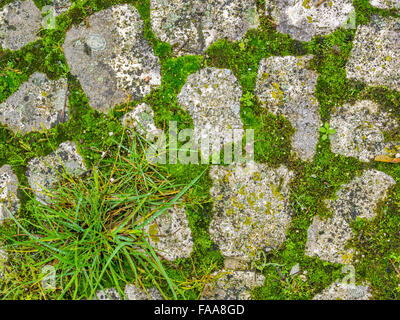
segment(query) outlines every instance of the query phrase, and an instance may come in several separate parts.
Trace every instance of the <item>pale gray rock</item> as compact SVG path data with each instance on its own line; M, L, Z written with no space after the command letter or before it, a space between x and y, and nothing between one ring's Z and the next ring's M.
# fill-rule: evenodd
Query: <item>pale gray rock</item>
M266 11L272 18L277 25L277 31L288 35L295 39L302 41L309 41L316 36L320 36L329 34L341 27L348 26L348 20L355 16L354 8L352 4L352 0L337 0L331 1L327 0L322 2L319 0L266 0Z
M346 248L347 241L352 238L353 234L350 223L358 217L370 220L375 216L378 202L385 199L391 187L395 186L395 180L390 176L374 169L370 169L363 172L361 176L357 176L346 185L342 186L336 194L336 199L326 201L328 209L333 210L333 215L325 220L316 216L308 230L308 239L306 245L305 254L309 256L315 256L327 261L334 263L340 263L344 264L351 263L353 259L354 251L352 248Z
M315 154L319 136L319 129L321 122L319 112L319 103L315 96L315 90L318 76L316 72L309 69L308 65L313 56L308 55L299 57L290 56L280 57L270 57L261 61L259 67L255 93L262 105L275 115L283 115L288 119L295 130L292 143L292 148L302 160L312 160Z
M126 298L122 299L119 294L117 289L113 288L102 290L96 292L96 296L93 300L149 300L165 300L159 291L159 290L154 287L145 290L141 289L134 285L126 285L124 291Z
M67 11L68 11L72 4L72 1L70 0L53 0L54 9L56 16L57 16Z
M382 131L388 131L395 130L398 126L397 122L391 118L391 115L380 110L379 106L375 102L367 100L362 101L358 101L353 104L345 104L341 107L338 106L331 116L330 122L330 128L336 129L336 134L330 135L331 147L332 152L340 154L349 157L356 157L361 161L368 162L374 159L376 155L387 154L393 147L393 143L386 142Z
M127 128L136 130L140 135L144 136L148 139L150 139L161 134L162 130L156 127L154 120L154 113L152 109L146 103L142 103L134 107L134 109L122 117L121 122Z
M63 47L65 56L70 67L71 73L77 77L89 99L90 105L95 109L102 112L107 112L110 108L130 100L139 100L149 94L151 90L158 87L161 83L161 68L158 57L156 57L150 43L145 39L143 31L143 22L136 8L128 3L111 7L94 14L88 18L88 23L83 23L68 30Z
M375 7L382 9L391 9L393 8L400 9L400 0L370 0L370 4Z
M184 110L188 111L194 122L193 141L200 146L201 141L209 140L210 145L217 146L211 150L222 149L223 145L231 143L236 143L241 141L244 134L243 125L240 116L240 99L242 95L241 87L236 78L231 71L227 69L205 68L189 76L186 82L178 96L178 101ZM206 155L206 148L200 148ZM232 131L235 130L236 134Z
M3 273L5 265L8 259L6 251L0 247L0 279L4 278L3 277Z
M370 86L385 86L390 89L400 91L400 70L398 67L400 64L400 18L389 17L385 18L374 16L370 23L366 25L360 25L357 30L353 44L353 46L346 68L346 72L349 79L361 81Z
M42 21L41 13L32 0L16 0L0 9L0 45L3 49L18 50L20 49L29 43L38 39L37 33L40 29Z
M193 250L193 240L191 231L187 220L185 208L178 206L173 206L159 216L151 223L145 226L145 230L149 237L149 242L159 255L169 261L173 261L179 258L189 258Z
M12 169L10 165L3 165L0 169L0 224L9 216L9 212L14 215L18 212L20 205L20 201L17 195L18 185L18 180Z
M264 276L261 274L249 271L231 271L223 270L212 274L214 280L205 286L202 295L201 300L251 300L251 291L255 288L263 285L265 280Z
M0 122L7 125L12 131L24 134L34 131L39 131L52 128L63 121L67 121L69 117L68 112L68 108L66 105L67 83L66 79L49 80L44 73L35 72L27 81L21 84L17 91L0 104Z
M295 275L300 272L300 266L298 262L297 264L292 267L289 274L291 276Z
M259 24L259 18L257 12L255 0L204 0L200 1L182 0L151 0L151 21L152 29L156 36L162 41L167 42L173 46L173 52L175 55L196 54L203 54L210 45L220 39L227 39L231 41L237 41L241 39L249 29L257 28Z
M74 142L67 141L60 144L58 149L46 156L35 158L29 161L27 167L26 175L30 186L37 199L43 203L49 202L49 198L48 194L51 190L62 178L65 173L71 176L78 176L86 171L86 166L84 165L82 157L78 153L76 145Z
M211 196L214 200L213 215L209 231L211 238L218 246L224 256L229 257L241 258L248 261L254 257L262 250L267 251L273 248L278 248L286 240L286 231L290 224L292 216L292 210L288 202L289 196L289 184L294 174L283 165L276 169L272 169L263 164L257 164L253 162L239 165L234 163L228 167L218 166L213 166L210 172L210 176L213 181L213 185L210 191Z
M341 283L343 282L335 281L332 285L325 289L314 297L313 300L368 300L372 297L369 287L369 283L364 283L360 285L352 285Z

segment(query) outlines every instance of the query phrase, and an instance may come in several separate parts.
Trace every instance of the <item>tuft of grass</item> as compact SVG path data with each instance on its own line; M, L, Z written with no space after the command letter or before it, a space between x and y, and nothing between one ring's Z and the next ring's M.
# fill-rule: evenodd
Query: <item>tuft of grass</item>
M144 227L179 201L182 196L195 184L202 174L186 185L175 184L162 168L147 162L145 153L149 143L138 135L133 133L129 149L118 142L118 152L112 157L104 158L83 177L74 178L65 174L62 182L49 194L51 200L44 204L32 197L29 219L18 219L10 213L11 218L5 231L0 234L0 242L5 243L4 247L10 255L15 257L24 253L30 253L24 258L26 262L20 265L27 277L13 276L14 271L4 267L5 279L0 285L0 296L5 299L22 298L21 294L27 287L30 295L36 290L42 298L49 294L42 286L40 270L47 266L52 266L55 270L57 286L50 293L53 298L92 299L98 290L114 286L123 298L125 284L132 283L144 289L150 286L156 286L165 298L173 298L184 297L184 293L168 275L158 254L148 243L149 236ZM27 266L28 261L32 268Z

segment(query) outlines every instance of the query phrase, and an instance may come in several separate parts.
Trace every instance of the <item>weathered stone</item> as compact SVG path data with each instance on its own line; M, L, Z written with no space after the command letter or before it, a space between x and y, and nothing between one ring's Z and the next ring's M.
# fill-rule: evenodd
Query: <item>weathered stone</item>
M160 292L154 287L147 289L147 294L143 289L139 289L136 285L126 285L125 288L124 293L126 297L126 300L162 300L164 299ZM101 290L96 293L96 298L93 299L102 300L122 300L118 292L114 287L109 289Z
M296 131L293 137L292 146L294 150L302 160L312 160L315 154L316 145L319 138L319 129L321 122L319 112L319 103L315 96L315 90L318 74L308 68L308 63L314 57L311 55L299 57L290 56L280 57L272 57L264 59L260 62L255 92L262 105L275 115L281 114L288 119Z
M386 112L380 112L379 107L376 103L368 100L360 101L353 104L346 104L341 107L337 107L331 116L330 127L336 130L336 134L330 136L332 152L341 154L345 156L358 158L361 161L368 162L378 155L383 154L388 154L387 150L393 149L393 143L386 142L382 131L389 131L398 128L398 124Z
M158 254L167 260L172 261L177 259L190 257L190 255L193 250L193 239L186 215L184 207L173 206L154 220L154 222L146 226L145 230L149 235L149 243L156 249Z
M34 131L39 131L44 128L49 129L64 121L68 121L68 109L66 106L67 82L64 78L54 81L48 79L44 73L35 72L26 82L22 83L18 90L2 103L0 105L0 122L7 125L11 130L25 134Z
M72 4L72 1L70 0L53 0L54 7L55 11L55 13L57 16L67 11L68 11Z
M289 276L291 276L295 275L300 272L300 266L298 262L297 264L292 267L290 271Z
M369 290L369 283L364 283L360 285L351 285L342 283L342 282L337 281L314 297L313 300L369 300L372 296Z
M395 18L391 17L385 18L374 16L370 23L366 25L362 25L358 27L353 44L353 46L346 68L347 78L361 81L371 86L385 86L390 89L400 91L400 70L398 67L400 64L400 18Z
M0 224L8 217L10 211L14 216L18 212L20 205L20 201L17 195L18 185L18 180L16 176L12 170L11 166L7 165L3 165L0 169Z
M237 41L241 39L249 29L256 28L259 24L259 18L257 12L255 0L239 1L241 0L210 0L198 1L176 0L151 0L151 22L153 31L160 40L172 44L174 55L197 54L203 54L210 45L219 39L227 39L231 41Z
M363 172L361 176L357 176L348 184L343 186L336 194L336 199L326 201L327 207L333 211L332 217L324 220L318 216L314 217L313 221L308 230L308 240L306 246L305 254L309 256L316 256L323 260L329 261L333 263L351 263L353 256L353 249L346 249L347 242L353 235L350 223L358 217L360 218L371 219L376 215L377 203L386 198L388 190L395 184L394 179L390 176L374 169L371 169Z
M192 117L194 124L193 141L199 145L208 139L213 146L213 151L217 151L219 145L220 150L224 144L241 141L244 133L243 126L240 116L240 100L242 93L241 87L236 78L231 71L227 69L205 68L189 76L186 82L178 96L178 100L180 104ZM202 148L203 153L207 152ZM234 134L233 129L237 130Z
M382 9L389 9L393 8L400 9L400 0L370 0L370 4L375 7Z
M211 275L216 279L211 283L207 284L204 289L202 295L202 300L251 300L251 290L264 284L265 277L261 274L249 271L230 271L222 270L224 271L217 272Z
M8 259L6 251L0 247L0 279L4 278L3 277L3 273L5 265Z
M48 193L60 180L65 173L72 176L78 176L86 170L82 157L78 154L76 144L73 142L68 141L60 144L58 149L46 156L32 159L28 164L28 168L26 174L28 182L32 189L38 200L44 203L48 200Z
M339 28L347 25L348 20L355 16L354 8L352 4L352 0L338 0L332 1L310 0L266 0L266 11L270 14L277 25L277 30L282 33L290 35L293 38L302 41L309 41L314 37L318 35L326 35L331 33Z
M210 191L211 196L214 200L213 215L209 231L212 239L218 246L224 256L231 257L237 257L249 260L261 250L268 250L272 248L277 248L285 241L287 229L291 221L292 211L288 203L289 195L289 183L294 174L283 165L276 169L270 169L266 165L249 162L242 165L234 164L228 167L214 166L210 172L210 176L213 181L213 185Z
M161 129L157 128L154 122L154 111L145 103L143 103L138 105L131 111L122 117L121 122L123 125L130 129L135 129L140 134L147 137L148 139L152 137L160 135L163 131Z
M0 9L0 45L3 49L18 50L20 49L29 43L38 39L37 33L41 27L42 19L41 13L32 0L16 0Z
M128 3L111 7L105 10L96 13L89 17L87 23L83 23L68 30L63 47L64 53L73 75L77 76L87 96L92 107L99 111L106 112L111 108L129 99L138 100L149 94L151 89L158 87L161 83L160 64L151 46L144 36L143 29L143 22L136 8Z

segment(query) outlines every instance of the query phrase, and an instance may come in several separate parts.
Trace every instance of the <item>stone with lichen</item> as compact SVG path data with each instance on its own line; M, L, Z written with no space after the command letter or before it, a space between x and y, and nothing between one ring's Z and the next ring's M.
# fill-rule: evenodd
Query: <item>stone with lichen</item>
M122 299L118 292L115 288L111 288L103 290L96 292L96 297L93 299L100 300L157 300L162 300L164 299L160 292L154 287L145 290L141 289L134 285L126 285L124 292L126 298Z
M49 194L52 190L63 177L66 174L70 176L78 176L86 171L86 166L84 165L82 157L78 154L76 143L68 141L60 144L58 149L46 156L35 158L29 161L27 167L26 175L30 186L37 199L43 203L46 203L49 199Z
M149 242L156 251L159 256L166 259L166 260L173 261L179 258L189 258L193 250L193 239L187 218L185 208L180 206L173 206L159 216L151 223L145 226L145 230L149 237Z
M16 0L0 8L0 45L3 49L18 50L20 49L29 43L38 39L37 33L40 29L42 21L41 13L32 0Z
M147 39L145 39L143 30L144 24L136 8L129 4L122 4L103 10L92 15L83 23L68 30L63 47L64 53L72 74L77 77L89 99L90 105L97 110L105 112L117 105L132 100L139 100L149 94L151 90L158 87L161 83L161 68L159 60L155 55L153 49Z
M211 238L218 246L224 256L240 258L249 261L262 250L267 251L278 248L283 244L286 238L286 232L290 224L293 212L289 204L289 184L294 174L283 165L276 169L270 168L266 165L249 162L245 164L233 164L228 167L220 166L214 166L210 172L210 176L213 181L213 185L210 191L211 196L214 200L213 215L209 230Z
M193 140L197 145L207 140L213 145L213 150L221 149L223 145L235 142L240 142L244 134L243 125L240 116L240 100L242 93L241 87L236 78L231 71L227 69L205 68L189 76L186 82L178 96L178 101L184 110L188 111L193 120L194 125ZM202 153L206 153L205 149L201 147Z
M400 9L400 0L371 0L369 1L372 6L382 9L391 9L393 8Z
M238 41L245 35L248 30L255 28L259 25L259 19L255 0L210 0L198 1L176 0L151 0L151 22L152 30L159 39L172 45L174 55L197 54L203 54L210 45L220 39L227 39L231 41Z
M354 250L351 248L347 248L347 242L352 238L353 234L351 224L357 217L365 219L372 219L376 214L378 202L383 201L387 196L389 189L395 185L394 179L390 176L374 169L370 169L363 172L361 176L357 176L347 184L341 187L336 194L336 199L326 201L327 206L334 214L325 220L318 216L314 217L313 221L308 230L308 239L306 245L305 254L309 256L316 256L323 260L335 263L340 263L344 264L349 263L353 260Z
M320 36L327 35L342 27L348 27L351 19L355 18L355 11L351 0L337 0L333 1L313 0L266 0L266 12L271 16L273 21L277 26L277 31L290 36L294 39L302 41L309 41L316 36Z
M136 130L140 135L144 136L149 139L156 136L160 135L163 131L161 129L157 128L154 122L154 113L152 109L146 103L142 103L136 106L135 106L133 110L124 115L121 120L121 123L128 128Z
M18 212L20 205L20 201L17 195L18 185L18 180L12 169L10 165L3 165L0 169L0 224L8 217L10 212L14 215Z
M263 285L265 279L262 274L249 271L231 271L223 270L213 273L211 276L212 281L205 286L201 297L202 300L251 300L251 291L255 288Z
M357 285L346 284L339 281L335 281L332 285L325 289L320 293L314 296L313 300L369 300L372 295L370 292L369 283L364 283Z
M346 74L349 79L360 81L370 86L384 86L390 89L400 91L400 70L398 67L400 63L400 18L389 17L385 18L378 16L373 16L370 23L358 27L353 43L352 50L346 66Z
M368 162L378 155L383 154L388 154L391 149L396 150L394 143L385 141L383 131L391 131L398 128L397 122L386 112L381 111L378 104L369 100L358 101L353 104L344 104L342 107L338 106L331 116L330 122L330 127L336 130L336 134L330 135L331 147L332 152L340 154L349 157L356 157L361 161Z
M34 131L39 131L43 129L49 129L64 121L67 121L69 117L68 112L68 108L66 104L67 87L67 83L66 79L53 80L49 80L45 74L36 71L27 81L21 84L17 91L0 104L0 122L8 126L12 131L24 134Z
M292 148L302 160L312 160L314 156L319 137L319 129L321 122L319 112L319 103L315 96L315 92L318 75L308 65L313 56L308 55L299 57L290 56L280 57L270 57L261 61L259 67L255 93L262 105L275 115L283 115L289 120L295 131L292 142Z

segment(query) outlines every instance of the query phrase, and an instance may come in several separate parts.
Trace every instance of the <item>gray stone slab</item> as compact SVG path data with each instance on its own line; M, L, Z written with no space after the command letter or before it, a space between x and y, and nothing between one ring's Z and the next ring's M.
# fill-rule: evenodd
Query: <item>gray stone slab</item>
M19 209L20 205L20 201L17 194L18 186L18 180L12 169L10 165L3 165L0 169L0 224L8 217L10 212L14 215L16 215Z

